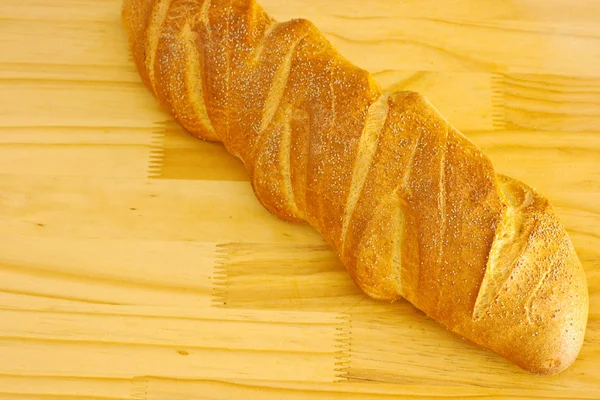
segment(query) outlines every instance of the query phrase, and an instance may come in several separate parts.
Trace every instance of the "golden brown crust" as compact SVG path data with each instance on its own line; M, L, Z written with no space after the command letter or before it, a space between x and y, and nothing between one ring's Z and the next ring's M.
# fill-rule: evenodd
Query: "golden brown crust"
M137 1L124 1L122 8L122 22L130 42L130 48L134 62L142 80L147 87L151 87L148 75L145 65L146 59L145 53L146 49L146 33L150 16L155 5L156 0L141 0Z
M588 314L588 296L585 276L570 239L546 199L527 186L508 177L496 175L489 160L479 148L449 124L423 96L410 92L383 93L371 76L339 55L313 24L303 19L276 23L252 0L123 0L123 24L130 40L134 61L146 86L190 133L205 140L221 140L230 153L240 158L247 167L256 196L267 209L284 220L310 223L336 251L354 281L368 296L392 302L402 297L457 334L498 353L535 374L554 374L572 365L582 345Z
M518 250L515 256L498 261L497 267L506 269L507 273L496 285L492 285L492 300L466 324L457 329L464 331L474 328L478 333L474 341L492 349L524 368L539 374L551 374L563 370L575 361L583 342L588 313L588 295L585 274L571 242L548 201L528 186L509 177L499 176L501 188L506 193L509 208L521 208L522 219L517 238L523 245L513 245ZM498 326L502 327L503 336L498 334Z

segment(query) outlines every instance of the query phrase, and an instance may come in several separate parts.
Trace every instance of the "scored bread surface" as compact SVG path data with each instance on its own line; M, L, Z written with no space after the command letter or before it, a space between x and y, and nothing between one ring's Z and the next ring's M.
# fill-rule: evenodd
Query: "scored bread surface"
M271 212L286 221L310 223L334 249L354 281L368 296L385 301L407 300L452 331L503 356L532 373L553 375L573 364L582 346L588 315L588 295L585 274L570 239L547 200L530 187L511 178L496 174L487 155L456 129L421 95L406 91L384 92L369 73L355 66L338 53L313 24L303 19L275 22L254 0L123 0L122 18L136 66L145 85L185 129L198 138L222 142L228 151L245 163L256 198Z

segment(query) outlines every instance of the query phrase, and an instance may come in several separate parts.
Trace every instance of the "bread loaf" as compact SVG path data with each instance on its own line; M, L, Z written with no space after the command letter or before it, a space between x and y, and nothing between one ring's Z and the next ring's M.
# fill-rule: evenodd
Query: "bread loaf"
M357 285L370 297L391 303L403 298L454 333L503 356L534 374L555 374L574 363L582 345L588 316L588 295L585 275L570 238L546 198L525 184L496 172L486 154L454 127L421 95L409 91L384 92L369 73L355 66L338 53L313 24L303 19L276 22L253 0L123 0L122 19L135 63L145 86L188 132L201 139L222 142L228 152L242 160L248 171L254 193L263 206L282 220L310 223L332 247Z

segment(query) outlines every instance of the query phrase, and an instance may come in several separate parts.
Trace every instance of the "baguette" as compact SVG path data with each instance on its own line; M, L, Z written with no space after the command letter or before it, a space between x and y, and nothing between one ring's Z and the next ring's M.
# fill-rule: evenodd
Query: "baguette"
M341 56L312 23L302 18L278 23L253 0L123 0L122 19L134 61L143 82L167 111L192 135L204 140L222 142L228 152L240 159L247 169L255 196L266 209L284 221L310 223L331 246L358 287L373 299L392 302L403 298L449 330L508 359L531 373L549 375L562 371L574 362L582 347L587 321L589 300L585 274L569 236L546 198L524 183L496 173L487 155L454 127L420 94L408 91L384 92L370 75Z

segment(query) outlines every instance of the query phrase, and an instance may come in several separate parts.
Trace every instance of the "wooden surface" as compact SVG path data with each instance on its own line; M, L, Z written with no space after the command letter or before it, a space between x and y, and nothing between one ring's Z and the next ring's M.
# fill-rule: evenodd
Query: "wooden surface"
M367 299L357 290L331 251L310 227L279 222L256 202L241 164L218 146L191 138L162 111L140 81L129 56L119 19L120 0L1 0L0 11L0 399L124 399L177 400L254 398L261 399L383 399L398 394L413 398L485 396L496 398L595 398L600 391L600 1L524 0L486 2L477 0L263 0L262 5L279 20L302 16L315 22L348 59L374 73L380 83L424 92L449 120L489 154L498 171L521 179L548 195L571 235L587 274L591 301L586 341L577 363L560 375L542 378L527 374L505 360L453 336L406 303L384 304Z

